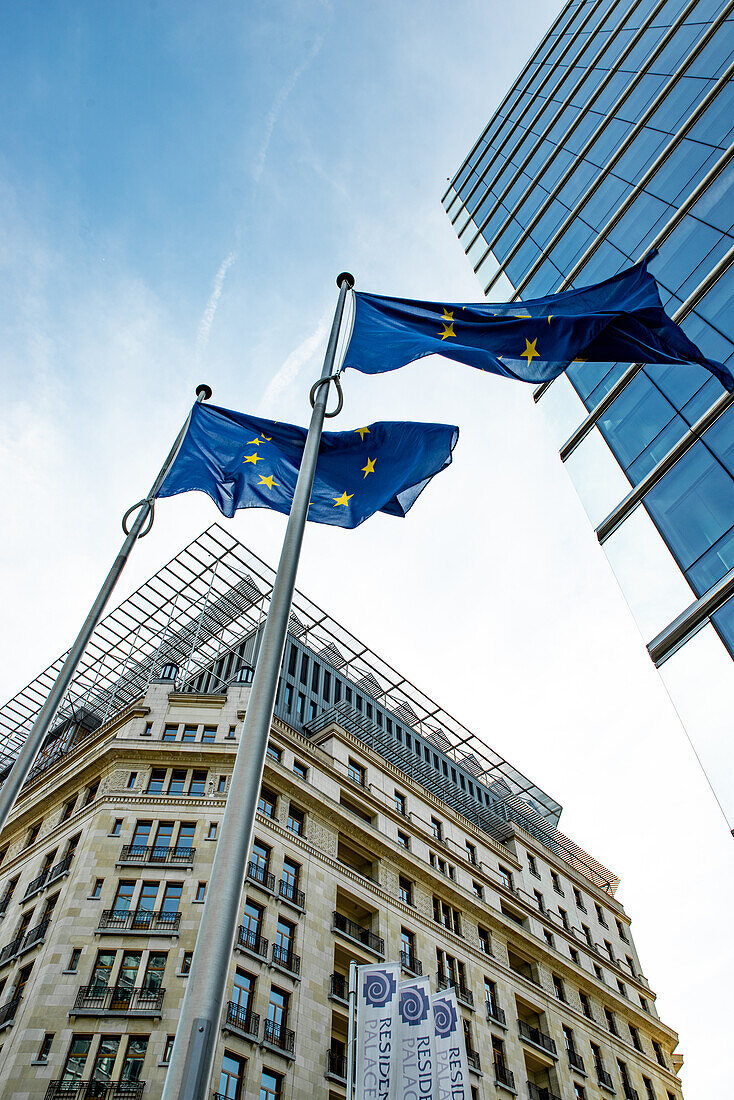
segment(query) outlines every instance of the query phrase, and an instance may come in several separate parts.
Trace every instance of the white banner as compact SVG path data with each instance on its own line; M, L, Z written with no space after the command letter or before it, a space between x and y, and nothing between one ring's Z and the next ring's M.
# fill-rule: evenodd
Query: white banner
M431 998L433 1014L436 1056L436 1081L435 1100L471 1100L468 1066L463 1028L454 989L449 989L433 994Z
M400 969L398 964L364 965L357 968L356 1075L356 1100L395 1100L398 1062L398 988Z
M435 1078L435 1066L434 1025L429 982L428 978L419 978L402 982L399 987L399 1063L397 1079L397 1100L434 1100Z

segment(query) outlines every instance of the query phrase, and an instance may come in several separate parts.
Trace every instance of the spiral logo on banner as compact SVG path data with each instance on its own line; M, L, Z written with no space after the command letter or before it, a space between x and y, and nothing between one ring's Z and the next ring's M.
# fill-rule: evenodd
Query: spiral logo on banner
M363 993L366 1004L376 1007L382 1007L390 1003L396 990L396 980L388 971L374 970L367 973L364 978Z
M399 1011L402 1021L409 1026L417 1026L427 1019L430 1008L430 999L422 989L410 988L400 992Z
M450 1035L456 1029L457 1021L457 1014L453 1005L450 1001L441 999L442 1000L434 1000L434 1023L437 1036L444 1038Z

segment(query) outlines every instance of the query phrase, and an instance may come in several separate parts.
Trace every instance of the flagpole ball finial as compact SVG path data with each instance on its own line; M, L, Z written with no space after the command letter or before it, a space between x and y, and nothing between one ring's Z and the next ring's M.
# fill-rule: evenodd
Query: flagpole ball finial
M199 401L206 401L210 399L213 391L207 384L201 383L196 388L196 396Z
M348 289L353 289L355 282L354 276L348 272L341 272L336 279L337 286L341 288L343 282L346 283Z

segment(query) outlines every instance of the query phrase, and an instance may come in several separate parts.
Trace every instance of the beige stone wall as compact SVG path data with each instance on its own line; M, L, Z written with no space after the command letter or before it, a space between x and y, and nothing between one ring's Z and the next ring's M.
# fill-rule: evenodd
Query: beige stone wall
M660 1042L669 1068L676 1035L654 1015L654 996L643 979L611 961L602 942L608 939L617 958L631 957L637 975L640 968L623 908L517 829L506 845L498 844L343 731L330 730L315 745L275 720L272 741L282 751L281 762L267 759L265 783L279 794L275 820L258 815L254 834L272 849L270 870L279 883L285 856L302 865L303 914L248 880L242 894L265 908L261 933L273 944L279 915L295 924L301 971L297 978L237 948L233 954L228 993L237 967L256 979L252 1009L265 1019L272 985L291 994L288 1025L295 1033L295 1060L227 1029L218 1041L214 1090L225 1049L247 1061L244 1096L257 1098L263 1065L283 1075L283 1100L344 1096L344 1086L325 1077L327 1047L346 1027L345 1007L329 999L329 975L350 961L371 962L375 956L331 930L335 908L364 913L363 921L385 940L386 958L398 959L401 926L414 932L416 954L436 988L437 948L463 963L474 1007L463 1006L484 1075L472 1075L480 1099L510 1094L495 1086L491 1052L492 1034L503 1041L520 1096L527 1096L526 1080L549 1070L552 1093L573 1096L573 1079L584 1085L588 1097L610 1096L597 1086L589 1043L597 1044L621 1096L617 1059L623 1059L640 1100L647 1100L642 1075L649 1077L660 1100L682 1096L676 1077L656 1062L651 1040ZM233 687L229 697L173 696L164 684L152 684L144 700L88 740L26 790L0 843L7 848L0 870L0 900L12 878L20 879L0 921L0 949L12 942L26 913L30 929L41 921L48 898L59 896L44 939L25 953L0 963L0 1006L10 1003L23 968L33 965L19 1005L0 1029L1 1096L39 1100L62 1074L72 1035L95 1036L83 1079L89 1076L99 1035L122 1037L114 1077L118 1076L128 1036L150 1036L143 1071L146 1099L161 1096L166 1036L174 1033L187 978L181 973L184 954L193 950L202 907L195 900L198 883L208 881L217 840L206 840L210 822L220 822L227 796L217 791L219 775L230 776L248 688ZM115 951L118 966L124 951L142 952L141 973L151 952L167 952L162 1007L158 1016L74 1014L78 991L88 983L98 951ZM161 934L105 933L99 926L121 880L183 882L179 929ZM130 843L136 820L197 821L194 867L119 864L123 845ZM209 778L202 796L146 793L151 768L206 769ZM80 836L69 872L24 901L25 891L51 850L60 861L71 838ZM553 1059L519 1039L517 997L522 1015L534 1009L560 1055ZM160 741L165 723L217 726L213 744ZM374 856L375 883L338 862L339 836ZM484 1007L484 978L495 980L507 1028L488 1022ZM572 1075L564 1049L563 1024L571 1028L589 1076ZM434 895L460 912L460 936L433 921ZM296 837L285 828L290 801L306 813L305 837ZM346 778L350 756L368 769L364 789ZM511 955L532 961L536 982L519 975L510 965ZM414 883L412 908L398 901L398 876ZM339 805L343 794L373 820L364 821ZM492 956L481 952L478 925L491 932ZM39 1063L38 1055L45 1033L54 1035L47 1063ZM442 822L443 844L435 844L430 833L431 816ZM609 1035L603 1008L614 1011L619 1036ZM395 812L394 790L407 796L407 816ZM292 773L294 759L309 766L307 783ZM638 1028L644 1052L631 1046L629 1023ZM562 980L567 1003L556 998L553 974ZM95 797L85 806L83 790L99 780ZM408 852L397 845L398 829L411 837ZM579 991L586 993L594 1019L584 1016ZM30 827L43 821L33 845L25 846ZM63 806L76 795L75 811L62 822ZM75 973L68 970L73 948L81 952ZM476 847L476 865L468 862L466 840ZM547 913L539 913L534 890L541 890ZM512 890L504 886L500 867L512 873ZM431 865L431 853L445 862L446 874ZM602 904L607 929L596 918L594 903ZM539 879L529 873L528 855L535 857ZM583 923L601 949L587 946ZM550 870L557 872L563 895L554 890ZM580 890L586 913L576 905L573 886ZM564 929L558 906L567 913L568 930ZM602 968L603 981L595 977L594 963ZM618 935L618 918L630 942Z

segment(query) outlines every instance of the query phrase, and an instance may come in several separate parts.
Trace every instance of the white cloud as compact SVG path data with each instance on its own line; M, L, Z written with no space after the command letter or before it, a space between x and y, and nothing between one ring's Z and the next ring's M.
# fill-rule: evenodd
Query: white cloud
M253 179L258 183L263 173L269 146L275 126L286 102L300 78L319 52L323 44L323 36L318 36L310 51L301 63L293 72L279 91L267 116L265 134L256 158L253 170Z
M304 339L287 357L267 387L261 402L261 408L264 414L271 412L278 398L292 383L305 365L309 363L325 345L329 327L330 311L327 311L320 320L314 332Z
M225 257L216 274L212 291L203 314L197 331L196 350L197 359L201 359L208 344L210 331L219 303L222 293L225 279L228 271L237 258L237 251L232 251Z

